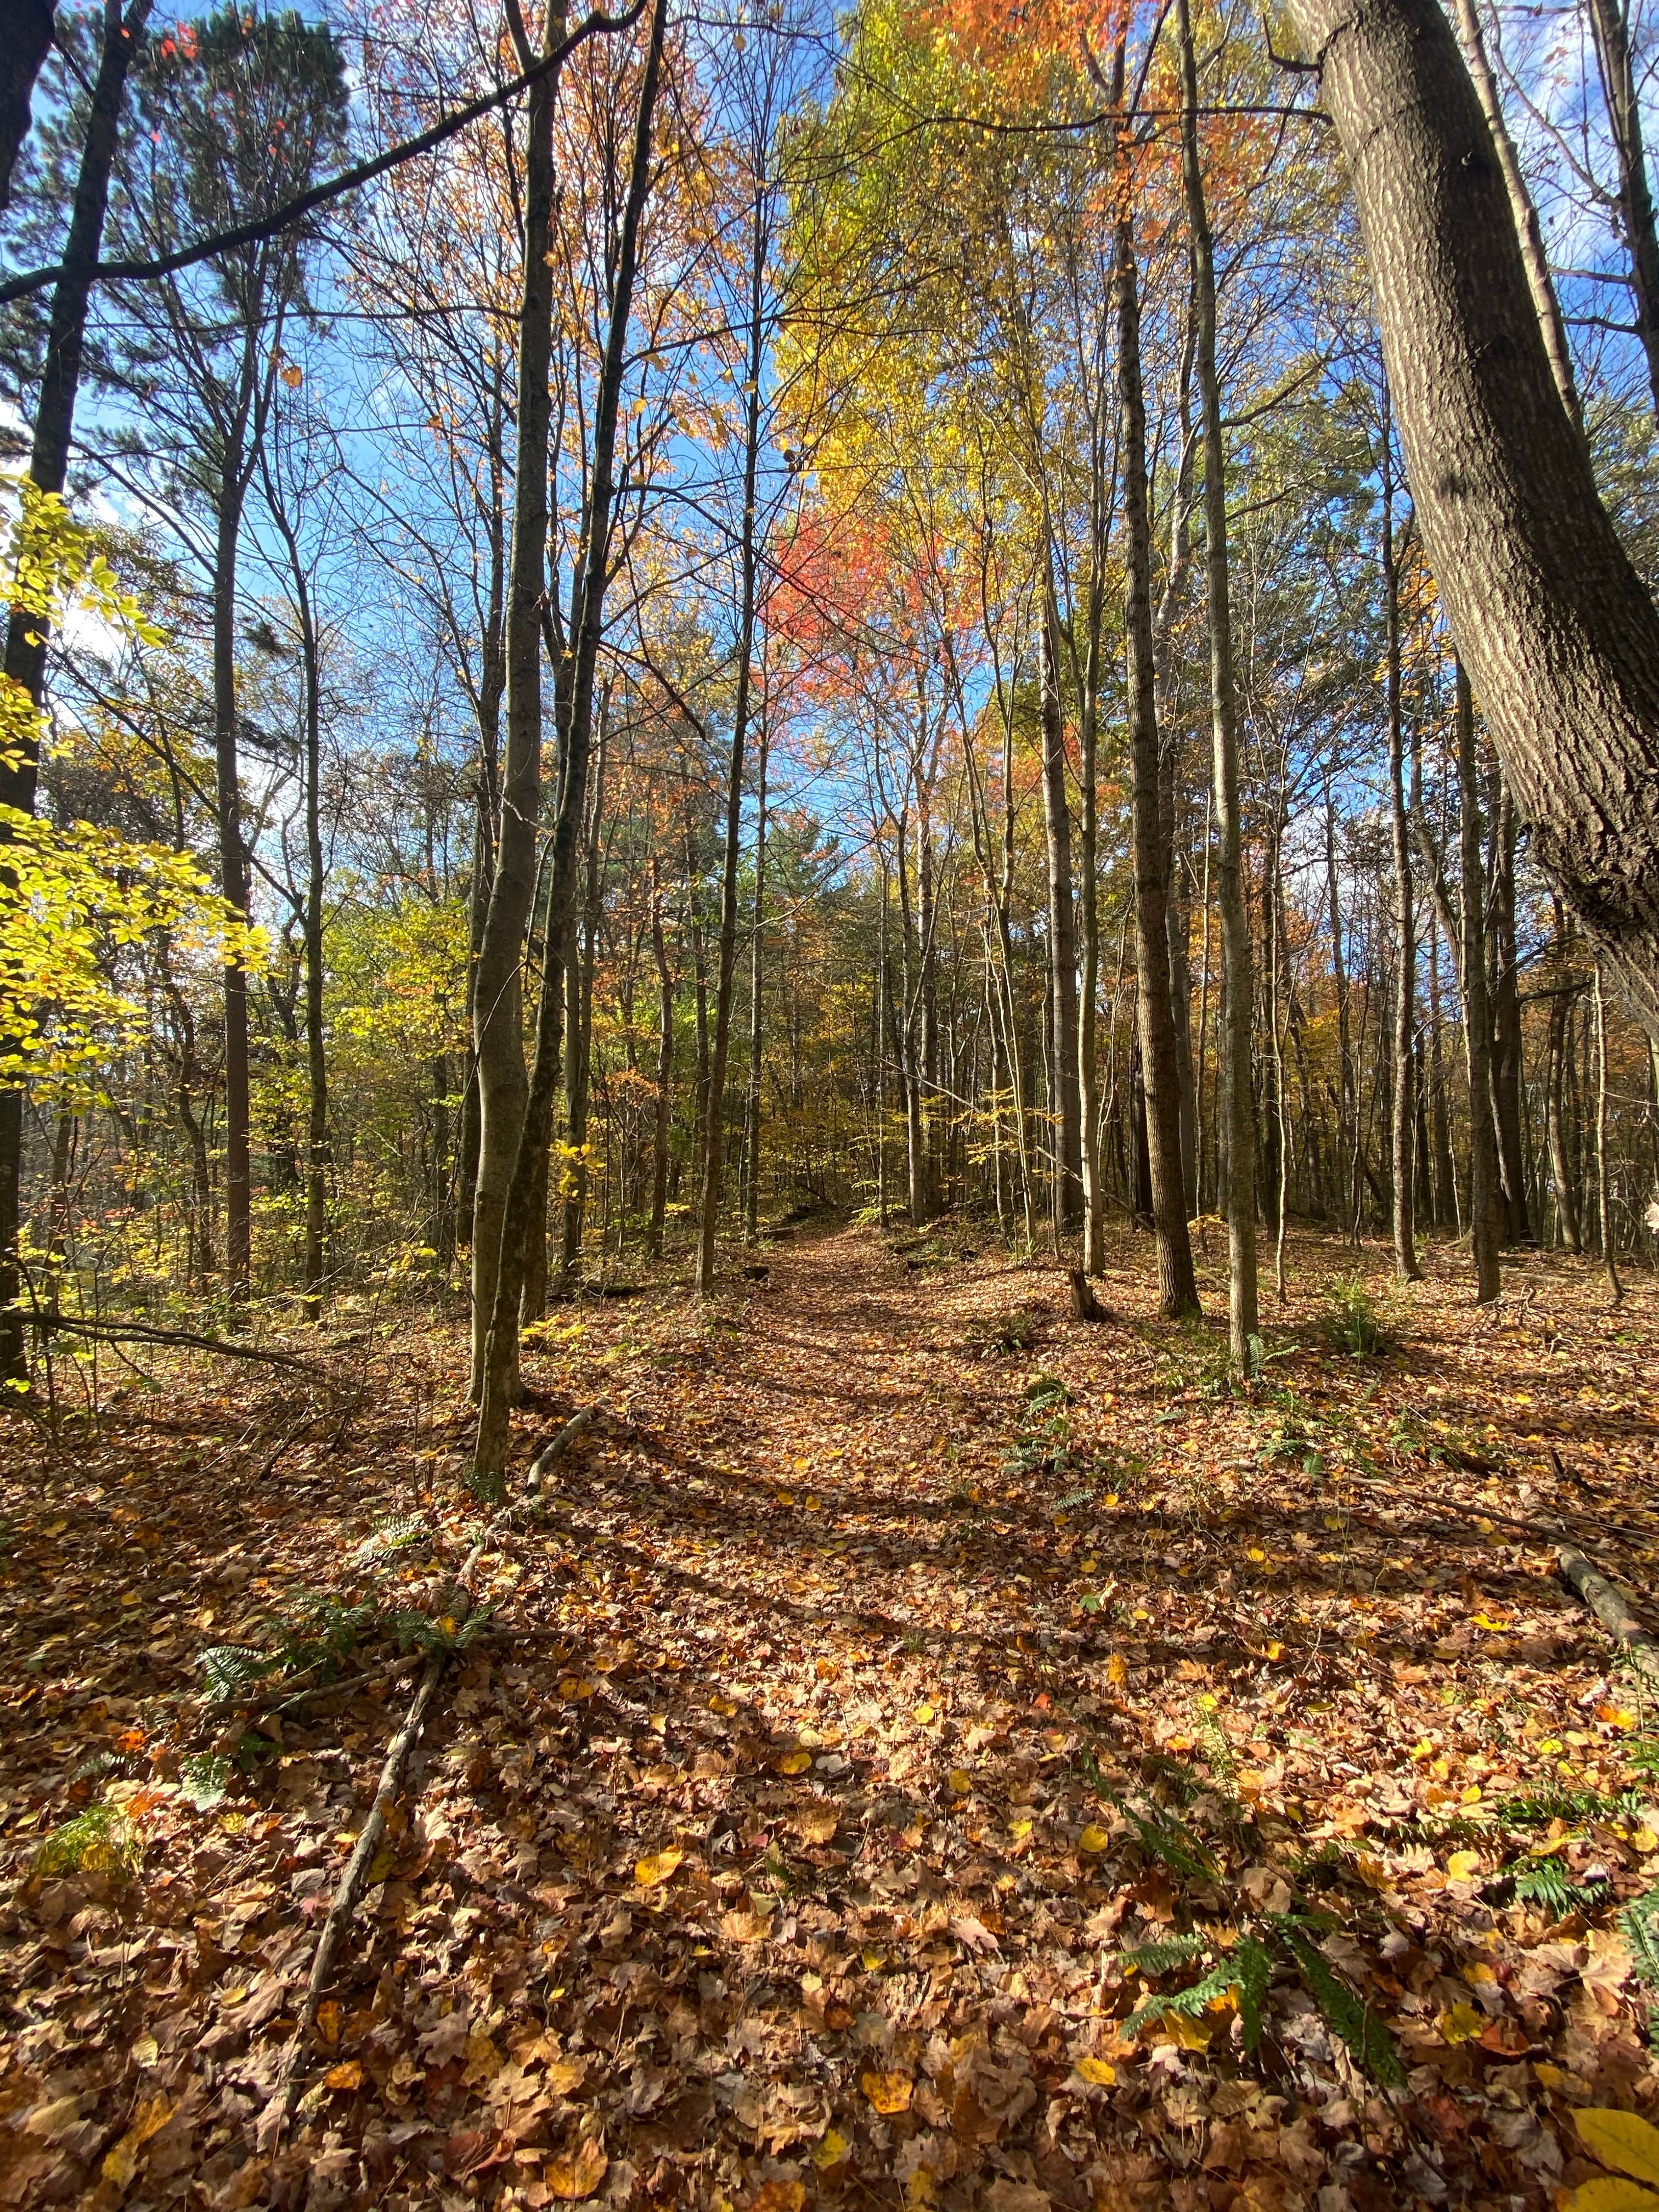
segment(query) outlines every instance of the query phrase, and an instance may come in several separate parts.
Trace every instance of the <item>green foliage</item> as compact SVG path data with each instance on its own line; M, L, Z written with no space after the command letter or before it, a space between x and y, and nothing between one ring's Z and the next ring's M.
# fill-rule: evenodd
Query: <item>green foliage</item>
M1605 1880L1583 1884L1573 1881L1562 1859L1553 1852L1522 1862L1511 1870L1516 1899L1537 1906L1559 1920L1577 1910L1592 1910L1606 1895Z
M34 1870L44 1876L57 1876L85 1872L103 1873L118 1877L131 1874L143 1858L143 1838L137 1824L116 1804L105 1801L93 1806L60 1826L41 1843L33 1857Z
M1384 2087L1404 2087L1406 2071L1385 2026L1334 1971L1317 1947L1300 1928L1281 1923L1281 1933L1323 2018L1367 2076Z
M1219 1871L1212 1856L1182 1822L1168 1816L1143 1817L1130 1810L1127 1816L1136 1829L1141 1848L1186 1880L1214 1880Z
M1375 1357L1389 1349L1391 1342L1370 1293L1358 1278L1348 1277L1328 1290L1327 1338L1334 1348L1354 1358Z
M234 1771L231 1759L223 1753L199 1753L186 1755L180 1765L181 1796L198 1811L205 1812L216 1808L227 1796Z
M209 1701L216 1704L229 1703L260 1683L278 1664L275 1659L247 1646L225 1644L207 1647L198 1658L205 1676Z
M349 1605L333 1593L301 1594L292 1616L278 1624L279 1650L273 1665L290 1674L321 1667L325 1677L331 1677L341 1661L356 1649L366 1630L379 1618L379 1606L372 1601Z
M427 1518L420 1513L401 1512L378 1516L368 1534L351 1554L351 1564L359 1566L376 1566L422 1543L430 1534Z
M1659 1886L1655 1886L1631 1902L1620 1912L1618 1923L1631 1948L1635 1974L1644 1990L1652 1996L1659 1996ZM1650 2008L1649 2039L1659 2045L1659 2010Z

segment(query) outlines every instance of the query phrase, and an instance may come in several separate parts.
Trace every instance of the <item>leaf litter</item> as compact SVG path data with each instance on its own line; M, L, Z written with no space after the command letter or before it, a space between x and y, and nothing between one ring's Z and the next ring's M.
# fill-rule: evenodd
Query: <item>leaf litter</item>
M969 1252L941 1228L922 1246L853 1231L778 1242L764 1285L705 1310L670 1282L624 1305L562 1309L527 1355L522 1463L586 1403L598 1414L482 1559L465 1622L438 1611L488 1516L465 1493L462 1340L411 1315L338 1404L252 1375L174 1373L51 1437L9 1427L0 1796L0 2205L665 2204L796 2212L809 2204L1374 2212L1399 2204L1542 2205L1601 2172L1575 2112L1651 2113L1659 2092L1659 1733L1646 1684L1557 1577L1556 1543L1569 1540L1640 1595L1651 1586L1659 1364L1650 1287L1609 1316L1588 1268L1518 1257L1498 1311L1475 1315L1449 1254L1407 1298L1322 1239L1292 1240L1294 1291L1257 1382L1234 1391L1215 1333L1160 1326L1128 1245L1107 1279L1108 1324L1073 1322L1062 1277ZM448 1670L310 2034L295 2049L313 1948L421 1664L437 1650Z

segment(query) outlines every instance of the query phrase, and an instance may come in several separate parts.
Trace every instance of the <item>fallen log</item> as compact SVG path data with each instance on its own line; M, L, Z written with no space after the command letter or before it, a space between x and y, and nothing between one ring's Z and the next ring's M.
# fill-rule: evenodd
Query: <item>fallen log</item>
M1563 1579L1653 1686L1659 1686L1659 1641L1643 1626L1620 1589L1588 1559L1571 1547L1562 1545L1558 1551L1559 1567Z

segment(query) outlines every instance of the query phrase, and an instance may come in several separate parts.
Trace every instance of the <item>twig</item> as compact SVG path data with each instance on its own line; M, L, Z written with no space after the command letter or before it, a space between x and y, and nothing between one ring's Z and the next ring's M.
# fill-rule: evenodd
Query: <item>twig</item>
M139 1342L192 1349L287 1367L331 1385L335 1379L328 1371L296 1355L274 1348L246 1345L188 1332L164 1329L136 1322L108 1323L42 1312L30 1316L28 1325L44 1333L67 1333L107 1343Z
M418 1663L420 1653L408 1655L380 1669L341 1680L310 1684L277 1704L249 1708L263 1717L277 1717L309 1701L340 1694L353 1693L386 1682Z
M314 2030L319 2003L368 1874L385 1832L388 1812L401 1789L410 1756L423 1729L455 1642L453 1637L428 1655L405 1720L387 1749L373 1804L339 1881L314 1952L300 2018L260 2133L263 2139L269 2125L271 2148L292 2113L299 2094L299 2076L307 2046ZM508 1505L486 1525L459 1570L436 1616L451 1618L458 1632L472 1610L467 1581L500 1525L515 1509Z

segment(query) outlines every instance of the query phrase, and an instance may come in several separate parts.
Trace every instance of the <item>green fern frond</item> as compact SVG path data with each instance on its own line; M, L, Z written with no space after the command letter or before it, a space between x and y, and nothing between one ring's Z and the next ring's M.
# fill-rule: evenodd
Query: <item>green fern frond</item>
M1214 1859L1181 1822L1173 1819L1145 1819L1131 1811L1128 1816L1135 1827L1142 1847L1178 1875L1190 1880L1214 1880L1218 1871Z
M1619 1916L1619 1925L1630 1944L1636 1976L1644 1988L1659 1992L1659 1885L1631 1901Z
M208 1647L200 1655L200 1663L206 1677L208 1695L213 1703L228 1703L260 1681L277 1663L266 1655L246 1646L224 1644Z
M1149 1977L1158 1975L1206 1953L1214 1947L1209 1938L1197 1934L1185 1934L1163 1938L1120 1954L1117 1963L1121 1972L1134 1971Z
M1282 1935L1325 2021L1343 2043L1361 2070L1381 2086L1404 2086L1406 2073L1388 2030L1348 1985L1338 1978L1317 1947L1296 1928L1285 1927Z
M1243 2030L1243 2048L1252 2054L1259 2045L1262 2030L1262 2007L1270 1984L1275 1961L1266 1947L1251 1937L1242 1939L1231 1958Z

